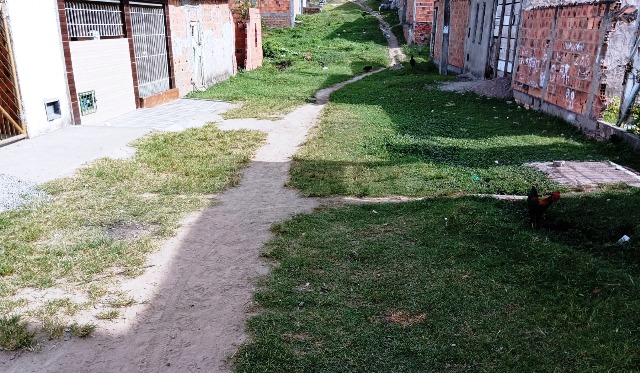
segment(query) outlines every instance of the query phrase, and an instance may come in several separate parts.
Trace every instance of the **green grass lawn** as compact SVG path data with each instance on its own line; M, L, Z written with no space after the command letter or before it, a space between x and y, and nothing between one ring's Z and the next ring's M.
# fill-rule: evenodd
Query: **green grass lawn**
M334 94L318 125L304 146L295 157L291 172L291 185L312 196L346 195L367 196L401 195L418 196L436 196L475 193L512 193L524 195L534 183L542 190L557 188L542 174L522 164L527 162L561 160L610 160L638 167L638 156L624 147L587 140L572 126L556 118L495 99L488 99L472 94L461 94L441 91L436 88L437 82L443 78L433 73L433 67L424 61L415 70L409 67L396 71L386 71L347 86Z
M473 198L435 198L411 203L364 205L318 211L274 226L277 237L268 245L266 256L279 262L255 298L261 313L249 321L252 340L237 353L237 372L632 372L640 368L640 264L640 246L635 236L640 218L640 192L625 190L563 198L548 211L543 229L534 232L529 226L525 203ZM634 237L629 245L621 246L614 243L623 233Z
M173 235L182 217L207 205L211 195L237 183L241 169L250 159L266 136L256 131L220 131L214 124L198 129L192 129L179 133L161 133L139 140L134 144L138 151L133 159L124 160L102 159L78 171L75 176L46 184L44 189L52 196L51 200L0 214L0 348L11 349L29 346L30 335L24 331L25 325L15 317L26 316L30 321L41 325L50 338L60 337L65 326L64 319L98 303L108 303L117 308L133 302L126 294L108 292L108 286L113 271L132 276L140 274L147 255L165 239ZM25 289L46 289L51 287L86 296L87 302L78 303L68 298L55 299L34 308L18 293ZM93 330L90 324L75 328L83 333ZM118 315L116 310L106 310L103 315Z
M195 98L218 99L245 103L242 107L225 113L226 118L246 117L269 118L281 116L307 101L320 89L348 79L354 75L362 73L364 66L370 65L375 68L388 65L389 59L385 38L379 29L377 20L372 16L366 14L356 5L340 1L325 6L322 13L297 17L302 23L293 28L273 29L264 29L263 37L264 65L256 70L243 72L225 82L215 85L206 91L191 94Z

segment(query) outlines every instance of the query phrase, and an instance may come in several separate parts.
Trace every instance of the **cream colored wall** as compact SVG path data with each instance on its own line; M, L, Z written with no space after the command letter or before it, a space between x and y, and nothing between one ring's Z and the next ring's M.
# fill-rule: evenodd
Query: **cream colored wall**
M121 38L113 39L74 41L70 43L71 56L76 87L78 94L88 91L95 91L97 102L97 113L81 116L82 125L96 124L136 109L128 40Z

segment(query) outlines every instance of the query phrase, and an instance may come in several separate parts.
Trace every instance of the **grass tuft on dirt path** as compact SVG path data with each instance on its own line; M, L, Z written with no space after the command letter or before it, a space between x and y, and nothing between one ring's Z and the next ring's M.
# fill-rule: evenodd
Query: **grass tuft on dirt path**
M206 91L191 93L192 98L218 99L244 103L242 107L224 113L224 118L247 118L274 119L287 113L297 106L304 104L319 90L348 79L353 76L362 73L364 66L371 65L375 68L388 65L389 59L386 40L379 29L377 20L372 16L364 14L362 9L355 4L339 1L323 7L323 12L313 15L298 16L300 24L293 28L273 29L263 29L263 49L265 56L263 67L256 70L242 72L227 81L215 85Z
M524 195L534 183L542 190L557 188L543 174L523 165L527 162L562 160L610 160L627 165L638 166L638 157L627 148L586 140L576 128L556 118L495 99L488 99L477 95L439 91L435 85L444 77L434 74L432 64L423 61L414 69L405 64L405 69L383 72L349 85L332 95L319 124L312 132L308 141L295 156L291 171L291 186L301 189L307 196L345 195L366 196L405 195L412 196L437 196L473 193L503 193Z
M270 244L266 256L279 262L254 299L263 312L249 321L252 342L238 351L237 372L324 372L328 371L421 372L533 371L550 372L634 371L640 363L640 316L636 311L640 305L640 246L635 238L626 247L615 244L619 234L639 231L640 211L628 207L640 204L640 192L627 190L562 198L546 215L544 228L536 232L529 229L525 203L473 198L439 198L400 204L360 205L302 215L274 227L277 236Z
M22 348L29 348L33 346L34 342L33 340L35 334L28 330L27 324L17 315L11 316L0 316L0 350L13 351Z
M78 171L73 177L61 179L44 185L52 199L29 207L0 213L0 314L19 314L33 322L48 325L54 320L69 318L82 310L114 298L121 305L132 304L133 299L108 289L115 279L140 274L147 254L155 249L164 238L173 235L182 217L210 203L210 196L238 183L241 170L264 140L265 135L255 131L221 131L213 124L177 133L158 133L135 142L138 151L133 159L124 160L102 159ZM63 294L48 300L44 295L49 288L56 288L55 294ZM89 335L91 327L78 328L78 335ZM60 322L56 322L49 333L57 336ZM0 334L4 334L5 324L0 324ZM32 301L43 297L42 304Z

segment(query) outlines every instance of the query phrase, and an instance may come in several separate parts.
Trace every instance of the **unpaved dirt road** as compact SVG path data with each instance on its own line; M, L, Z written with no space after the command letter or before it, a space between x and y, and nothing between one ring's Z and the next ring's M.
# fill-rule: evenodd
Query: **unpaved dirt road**
M268 273L268 264L259 257L264 244L272 237L269 227L298 213L310 212L319 202L310 198L301 198L295 190L286 188L290 159L314 124L331 92L344 86L346 82L317 93L318 103L302 106L279 121L263 121L252 119L237 119L220 122L220 129L258 129L268 133L267 143L259 149L251 164L244 172L240 184L216 197L214 205L185 221L178 236L168 242L150 258L151 266L145 274L128 286L137 299L145 302L125 311L125 317L110 328L100 328L92 337L83 340L75 339L46 344L39 352L0 353L0 372L8 373L79 372L87 373L122 372L227 372L231 370L228 360L246 338L245 325L256 278ZM352 82L371 74L366 74L348 81Z
M310 198L301 198L297 191L286 187L291 157L304 141L310 128L314 125L331 93L348 84L384 70L380 69L319 91L316 95L316 104L304 105L278 121L264 121L253 119L238 119L222 121L218 126L222 129L257 129L268 133L267 143L259 149L251 164L244 172L240 184L216 197L213 205L200 213L185 219L178 235L149 258L150 268L141 276L124 286L141 303L126 310L123 318L111 327L101 328L90 338L47 343L39 352L0 352L0 373L34 373L63 372L68 373L147 372L202 372L211 373L232 371L228 361L247 338L245 325L250 309L255 280L269 272L269 264L260 258L263 245L272 238L271 225L299 213L311 212L320 201ZM391 35L389 41L392 64L397 66L403 55L387 24L379 17L382 31Z

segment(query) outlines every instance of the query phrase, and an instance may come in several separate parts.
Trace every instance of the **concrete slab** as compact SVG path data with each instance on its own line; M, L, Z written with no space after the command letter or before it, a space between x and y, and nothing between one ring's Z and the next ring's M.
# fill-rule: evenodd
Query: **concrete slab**
M152 131L148 128L119 128L80 126L69 126L56 131L31 139L25 140L0 148L0 174L7 174L29 182L38 184L71 175L79 168L87 163L103 157L120 158L125 158L134 154L135 150L127 145L132 141Z
M531 163L529 165L545 173L553 180L562 185L581 190L593 188L604 185L621 183L636 187L640 187L640 175L635 171L611 162L583 162L562 161L556 162Z
M16 177L22 180L37 184L72 175L74 171L86 164L103 157L124 158L134 155L135 149L128 146L129 143L153 131L181 131L187 128L200 127L210 122L222 121L220 114L235 106L229 102L201 100L181 99L157 107L137 110L96 125L71 126L31 139L25 140L0 148L0 173Z
M180 131L189 128L200 127L210 122L218 122L223 120L220 114L232 108L238 106L228 102L207 100L180 99L152 108L139 109L98 124L98 126L102 126L124 128L147 128L162 131Z

